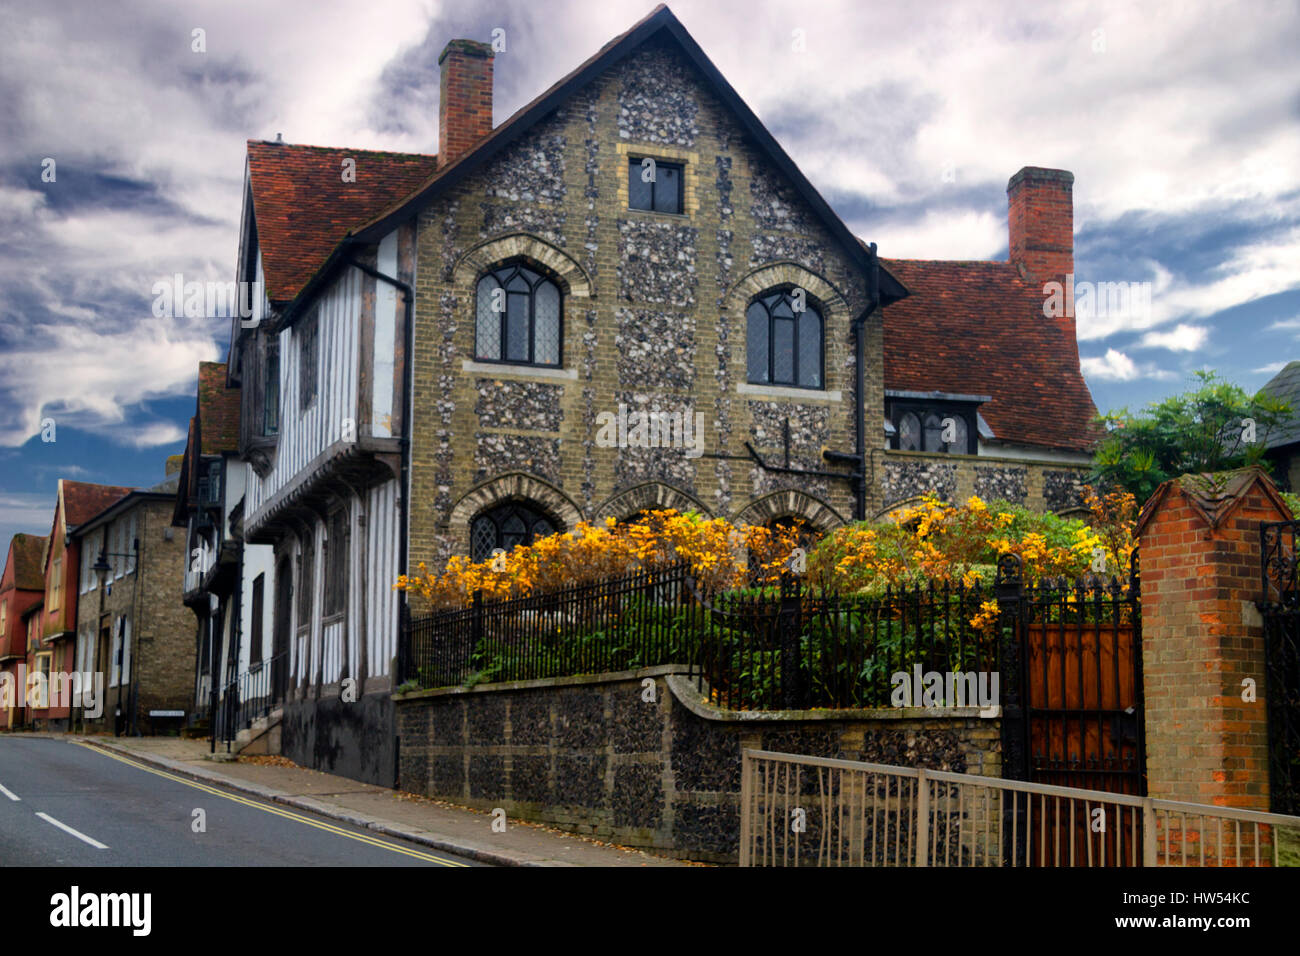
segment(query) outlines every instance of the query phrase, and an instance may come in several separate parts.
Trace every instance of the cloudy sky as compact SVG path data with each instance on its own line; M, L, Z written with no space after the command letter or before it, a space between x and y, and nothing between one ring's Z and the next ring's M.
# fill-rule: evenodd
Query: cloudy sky
M1061 167L1075 172L1076 281L1150 283L1150 308L1078 320L1084 371L1100 409L1135 406L1185 388L1191 371L1206 366L1253 390L1300 350L1300 8L1293 2L882 2L794 0L683 0L670 6L703 48L851 227L890 257L985 259L1007 257L1005 181L1023 165ZM652 8L647 0L465 2L313 0L119 3L0 0L0 542L16 531L47 532L57 477L142 486L162 479L164 457L182 451L199 360L224 360L227 321L153 317L153 284L173 274L225 280L234 276L245 138L432 153L437 145L437 55L449 37L488 39L501 27L507 43L496 64L496 121L502 120ZM194 51L194 30L202 29L206 52Z

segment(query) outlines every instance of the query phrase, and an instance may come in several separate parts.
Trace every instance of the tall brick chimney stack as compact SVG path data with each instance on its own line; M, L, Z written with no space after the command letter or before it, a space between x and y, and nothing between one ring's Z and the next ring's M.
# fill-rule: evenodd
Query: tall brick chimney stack
M1008 181L1010 260L1042 283L1073 273L1073 212L1072 195L1073 175L1070 171L1035 167L1023 167Z
M440 55L438 61L441 68L440 89L440 140L437 165L440 169L454 161L493 130L493 53L490 44L464 39L454 39L449 42Z

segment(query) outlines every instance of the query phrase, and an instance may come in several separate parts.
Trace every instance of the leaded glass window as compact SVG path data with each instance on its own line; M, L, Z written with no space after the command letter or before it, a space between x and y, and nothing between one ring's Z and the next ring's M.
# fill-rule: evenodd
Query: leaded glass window
M820 312L802 296L797 298L788 290L776 290L764 294L751 303L747 311L747 357L748 381L757 384L785 385L806 388L823 388L824 342L823 318Z
M475 518L471 525L470 548L471 560L478 562L488 560L495 549L501 548L508 552L518 545L527 545L540 538L555 534L558 530L551 520L527 503L511 502L486 511Z
M918 400L914 401L890 401L887 413L896 430L890 445L900 450L961 454L977 454L977 449L974 437L973 423L976 415L975 406L967 402Z
M475 355L478 360L507 363L558 366L561 361L562 308L559 290L550 280L522 264L508 264L481 277L478 283L476 298L476 340Z

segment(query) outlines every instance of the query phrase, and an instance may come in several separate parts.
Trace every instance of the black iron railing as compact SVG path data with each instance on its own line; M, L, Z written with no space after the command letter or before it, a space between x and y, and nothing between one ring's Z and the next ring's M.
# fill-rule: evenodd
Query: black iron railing
M1298 521L1261 523L1261 599L1256 603L1264 622L1266 669L1265 701L1267 706L1271 809L1277 813L1300 814L1300 587L1296 543Z
M280 677L287 662L287 651L231 679L222 689L217 699L211 727L213 746L224 743L228 750L240 731L251 727L254 721L267 716L283 699L284 691Z
M781 585L708 595L699 587L684 564L521 598L489 602L478 593L467 607L405 619L399 654L399 686L425 688L608 672L678 663L716 705L731 709L793 709L934 704L933 694L913 701L918 681L932 673L996 672L999 656L996 622L976 623L992 595L986 588L944 585L891 589L879 596L821 594L786 576Z
M492 601L476 591L472 603L463 608L406 619L398 683L414 682L423 688L493 681L508 681L604 672L691 661L695 624L703 609L692 598L686 565L646 571L526 597Z

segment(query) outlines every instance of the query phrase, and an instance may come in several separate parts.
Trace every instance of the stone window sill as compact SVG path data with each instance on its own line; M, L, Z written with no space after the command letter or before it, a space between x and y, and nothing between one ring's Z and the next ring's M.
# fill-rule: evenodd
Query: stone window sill
M504 364L484 363L466 359L462 363L462 371L483 376L487 378L549 379L577 380L577 369L550 368L535 366L519 366Z
M841 390L830 390L806 389L793 387L760 385L740 381L737 385L737 392L742 395L770 399L787 399L806 404L839 404L844 400Z

